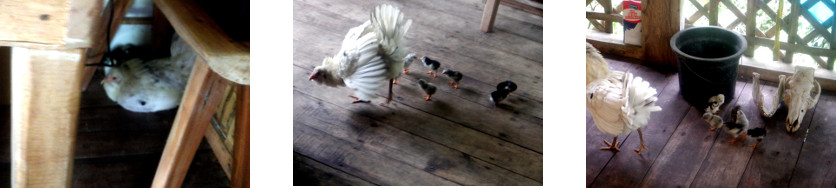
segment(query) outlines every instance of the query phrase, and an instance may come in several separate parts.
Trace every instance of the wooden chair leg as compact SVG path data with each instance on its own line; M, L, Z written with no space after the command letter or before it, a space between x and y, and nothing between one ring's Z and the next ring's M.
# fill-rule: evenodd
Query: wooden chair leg
M85 58L85 50L81 49L59 50L46 50L15 47L12 50L12 138L11 142L12 162L12 187L70 187L76 135L77 122L81 93L82 71Z
M197 149L209 125L215 110L222 99L224 89L228 86L230 82L224 79L217 74L211 71L203 58L198 57L196 60L179 108L169 135L153 182L152 187L180 187L194 156Z
M88 53L87 64L98 63L103 57L107 46L109 45L105 39L108 35L104 32L108 26L107 21L111 20L110 34L110 39L112 40L121 24L122 21L133 0L121 0L119 1L111 1L103 12L103 15L98 26L95 34L97 37L93 48L88 49ZM88 66L84 68L82 87L82 90L86 90L97 68L96 66ZM113 19L110 20L110 8L116 7L113 11Z
M493 27L498 8L500 4L500 0L487 0L485 4L485 6L483 10L483 15L481 23L481 31L486 32L491 32Z
M233 153L234 159L231 187L236 188L249 188L249 169L250 165L249 158L250 142L249 144L250 123L249 121L250 87L246 85L241 85L237 94L236 118L234 138L234 146Z

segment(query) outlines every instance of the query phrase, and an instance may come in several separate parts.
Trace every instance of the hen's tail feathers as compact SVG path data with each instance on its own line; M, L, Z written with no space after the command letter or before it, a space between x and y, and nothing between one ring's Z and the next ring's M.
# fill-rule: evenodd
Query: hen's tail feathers
M759 79L760 76L759 73L753 73L753 85L754 85L752 94L755 102L762 116L767 117L772 117L778 109L778 105L780 104L780 100L783 96L783 92L785 88L786 76L784 75L779 75L779 83L778 88L774 94L771 106L765 106L764 101L764 96L760 88Z
M412 23L411 19L404 20L404 16L400 10L392 5L385 4L377 6L371 14L371 22L374 28L377 29L376 35L379 40L383 52L388 55L389 61L394 62L401 62L407 54L409 50L406 46L406 42L403 39Z
M661 107L656 105L655 103L658 99L656 96L657 92L655 88L651 87L649 82L645 81L640 77L633 77L631 73L627 72L624 77L624 96L627 101L622 108L623 115L627 121L629 126L633 129L641 128L647 124L649 120L651 112L662 111Z

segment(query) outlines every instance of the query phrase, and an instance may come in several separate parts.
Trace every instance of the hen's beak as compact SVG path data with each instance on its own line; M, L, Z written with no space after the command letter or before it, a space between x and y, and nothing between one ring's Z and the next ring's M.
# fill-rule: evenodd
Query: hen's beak
M310 75L309 80L309 81L316 77L318 74L316 73L314 73Z

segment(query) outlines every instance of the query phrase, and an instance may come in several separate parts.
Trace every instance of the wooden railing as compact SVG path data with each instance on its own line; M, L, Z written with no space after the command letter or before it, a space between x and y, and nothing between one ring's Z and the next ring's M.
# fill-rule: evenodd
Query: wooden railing
M836 57L836 33L827 29L836 28L836 6L832 0L807 0L803 3L798 0L785 0L784 13L780 23L780 29L789 35L786 41L781 41L780 48L786 52L780 53L778 58L784 63L792 63L794 54L808 54L822 69L833 70ZM764 32L756 27L762 20L756 20L757 13L761 12L773 22L778 15L775 10L766 5L773 0L709 0L705 5L695 0L683 0L684 6L693 6L698 10L690 16L683 15L686 28L696 26L699 19L703 17L708 17L708 25L724 27L731 30L743 32L739 29L735 30L741 24L745 24L745 33L739 33L746 36L749 47L745 54L748 58L753 56L755 48L759 46L772 48L778 25L775 24ZM816 6L825 6L834 14L820 22L813 14L810 9ZM735 17L733 21L726 25L718 24L720 6L724 6L726 10L731 11ZM807 45L813 40L819 37L823 38L825 42L829 44L829 48L821 48ZM807 34L799 33L799 21L806 21L812 26L812 30ZM746 8L745 12L739 9L733 2L741 3L746 2Z

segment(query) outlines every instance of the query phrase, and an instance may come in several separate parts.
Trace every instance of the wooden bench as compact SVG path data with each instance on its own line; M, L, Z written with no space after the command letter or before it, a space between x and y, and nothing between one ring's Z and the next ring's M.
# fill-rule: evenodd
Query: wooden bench
M492 32L493 26L500 3L513 8L519 9L526 12L542 17L543 15L542 9L526 4L519 2L515 0L483 0L484 6L480 29L484 32ZM544 2L541 0L530 0L541 4Z

